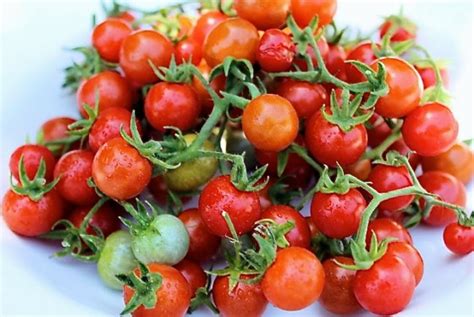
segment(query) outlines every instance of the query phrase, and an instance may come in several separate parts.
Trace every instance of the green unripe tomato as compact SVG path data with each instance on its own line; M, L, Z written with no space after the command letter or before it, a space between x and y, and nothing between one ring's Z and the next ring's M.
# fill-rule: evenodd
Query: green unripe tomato
M206 183L213 177L217 170L218 166L218 160L213 157L204 157L185 162L179 167L177 169L170 171L164 175L165 182L170 190L181 192L192 191L196 189L200 186ZM211 151L216 149L210 141L206 140L201 149ZM196 138L196 134L188 134L183 137L188 145L192 143Z
M123 284L114 276L118 274L125 274L131 272L138 264L132 252L131 245L131 235L125 231L120 230L109 235L105 241L104 247L100 255L97 265L99 275L104 283L108 286L114 289L121 290Z
M168 214L163 214L156 217L147 228L137 233L132 236L132 250L137 260L145 264L154 262L162 264L174 265L181 261L187 254L189 246L189 235L184 225L179 218Z

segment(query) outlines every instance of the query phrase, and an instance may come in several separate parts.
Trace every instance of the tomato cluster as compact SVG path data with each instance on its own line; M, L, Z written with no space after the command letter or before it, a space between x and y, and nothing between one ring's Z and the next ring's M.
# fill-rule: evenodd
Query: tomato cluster
M75 91L80 119L59 117L46 121L40 128L37 144L25 144L16 149L10 158L11 188L4 196L2 210L4 221L15 234L63 241L57 255L97 263L99 275L107 286L124 291L125 312L137 316L181 316L203 304L224 316L261 316L269 304L287 311L302 310L317 301L331 313L348 314L363 309L375 314L388 315L400 312L410 303L415 289L423 276L424 262L407 229L420 223L445 227L443 237L447 248L457 255L474 251L474 217L466 215L466 185L474 176L474 152L458 139L458 124L451 110L445 87L446 73L416 41L416 26L404 16L390 16L380 25L379 39L348 39L332 22L337 6L337 0L237 0L233 1L203 1L196 18L187 15L178 4L152 13L129 10L116 4L110 16L92 29L91 47L79 48L85 59L67 68L65 85ZM192 209L182 207L193 196L200 196ZM299 211L309 201L311 215L306 217ZM220 269L209 267L209 262L223 264Z

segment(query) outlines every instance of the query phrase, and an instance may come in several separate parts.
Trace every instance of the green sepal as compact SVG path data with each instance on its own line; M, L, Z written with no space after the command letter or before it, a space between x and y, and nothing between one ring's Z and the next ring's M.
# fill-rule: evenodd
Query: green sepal
M286 168L287 164L288 164L289 152L289 148L278 153L277 160L277 176L280 177L281 177Z
M192 68L194 67L190 62L182 63L179 65L176 64L175 57L176 56L172 55L169 66L167 67L159 66L161 67L156 67L153 62L149 58L148 63L159 80L166 82L175 83L191 83L193 76Z
M289 185L285 183L287 177L283 176L277 180L278 181L269 187L268 194L272 204L277 205L289 205L295 198L302 197L304 193L302 189L293 190Z
M207 307L215 314L219 314L220 312L214 304L211 299L211 284L212 280L210 274L207 275L206 285L197 289L192 299L191 300L188 312L190 314L203 305Z
M124 201L120 202L125 211L131 215L134 221L123 217L119 217L123 224L128 227L131 235L136 236L140 235L143 231L147 230L150 225L158 215L166 213L156 204L152 204L146 200L143 203L140 199L136 198L136 208L130 202Z
M329 169L326 165L323 171L317 184L317 190L322 193L327 194L335 193L342 195L346 194L353 186L350 181L350 180L344 173L342 167L338 164L336 171L336 175L334 181L331 178L329 174Z

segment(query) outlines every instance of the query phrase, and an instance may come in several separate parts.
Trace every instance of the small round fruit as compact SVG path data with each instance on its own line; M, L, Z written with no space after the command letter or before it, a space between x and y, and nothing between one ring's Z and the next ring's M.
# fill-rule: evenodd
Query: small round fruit
M120 48L124 40L132 31L130 24L121 19L113 18L109 18L95 26L92 35L92 44L102 58L107 61L113 63L118 63L119 61Z
M266 30L272 28L279 28L285 23L289 10L290 4L290 0L236 0L234 3L234 7L239 17L250 22L260 30Z
M464 226L457 223L452 223L445 228L443 233L443 237L446 247L452 252L459 255L463 255L468 254L474 250L474 226Z
M308 26L312 19L316 16L318 17L318 26L323 27L331 23L336 12L337 6L337 0L291 0L291 12L294 18L298 25L302 28Z
M39 167L41 160L45 162L46 171L45 175L45 179L49 182L53 180L54 169L56 162L56 160L53 154L47 147L41 145L27 144L22 146L21 146L14 151L10 157L9 166L10 171L12 175L15 179L19 181L19 162L22 156L23 158L23 163L26 171L26 175L30 180L34 179Z

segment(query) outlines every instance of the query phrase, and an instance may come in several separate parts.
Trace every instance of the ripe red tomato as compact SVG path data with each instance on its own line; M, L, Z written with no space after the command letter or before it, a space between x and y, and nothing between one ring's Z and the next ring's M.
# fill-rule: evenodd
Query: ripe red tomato
M245 316L254 317L262 316L268 304L267 300L262 292L262 288L259 282L253 284L245 283L245 281L253 278L253 276L245 275L241 275L240 278L244 281L239 281L234 289L230 290L229 287L229 276L219 276L215 279L212 290L213 300L222 317L236 317Z
M190 241L187 256L190 259L194 261L201 262L206 261L213 257L217 252L219 248L221 240L220 237L210 233L203 221L197 208L190 208L180 213L178 217L182 221L188 232Z
M64 216L64 203L57 191L54 189L44 195L41 199L36 202L32 200L27 196L19 195L10 190L7 191L3 198L2 207L2 215L5 222L10 229L17 234L30 237L38 236L49 232L54 224Z
M151 30L139 30L130 34L123 42L120 52L120 66L128 79L135 84L141 86L159 81L149 64L150 61L157 67L163 66L168 68L174 49L172 43L164 36L158 32Z
M362 159L357 161L357 162L347 166L344 169L345 173L352 175L360 179L361 180L367 180L369 176L372 169L371 161L368 159Z
M118 63L119 61L120 48L125 38L133 31L129 23L128 23L123 20L115 18L109 18L94 27L92 35L92 44L99 54L101 58L109 62Z
M94 189L88 186L87 181L92 175L92 163L95 155L89 150L74 150L61 157L55 166L54 173L55 178L61 178L56 186L57 190L64 200L65 200L76 205L87 206L93 205L99 198Z
M193 77L192 84L193 87L198 96L200 103L202 107L202 115L206 116L211 113L214 105L213 101L208 92L197 77ZM226 79L224 75L220 75L215 78L209 83L210 86L219 96L221 91L225 90ZM198 67L199 70L206 80L209 79L209 74L211 69L203 59Z
M390 118L400 118L407 115L418 107L422 96L423 90L421 79L419 75L411 64L397 57L384 57L372 62L371 66L376 72L378 69L378 62L380 62L386 67L386 82L388 86L388 94L379 98L375 106L375 112L382 116Z
M389 243L385 256L392 255L398 257L403 260L403 261L413 273L415 278L416 285L418 285L421 280L423 276L424 268L424 263L422 258L418 250L408 243L396 241Z
M367 129L368 139L368 143L371 148L374 148L381 144L391 133L392 131L388 125L382 117L375 112L369 119L368 123L372 126Z
M378 58L376 57L372 47L373 43L369 41L363 41L353 48L348 52L346 60L348 61L353 60L359 61L365 64L369 65ZM356 67L349 63L345 63L345 70L347 77L348 83L356 83L366 81L366 78Z
M207 277L204 271L199 264L187 259L183 259L183 260L174 266L184 277L190 285L192 295L195 294L197 289L205 286L207 281Z
M336 167L338 162L342 166L346 166L357 162L365 151L367 146L367 132L363 124L355 126L350 132L345 132L335 125L327 121L323 116L321 111L316 111L309 119L306 123L305 139L308 149L315 159L321 163L326 164L332 167Z
M96 214L92 217L86 229L86 233L93 235L96 233L93 227L96 227L100 229L104 235L106 237L113 233L121 228L121 222L119 218L121 209L111 203L106 203L100 207ZM76 207L68 216L68 218L75 227L79 228L92 207L93 206L84 206L80 207Z
M25 169L27 177L31 180L35 177L39 167L41 159L43 159L45 163L46 169L45 179L49 182L53 180L53 174L56 160L53 154L49 149L41 145L28 144L21 146L14 151L10 157L9 166L10 171L13 177L17 180L19 180L19 162L21 157L23 157L23 162Z
M68 131L69 131L68 126L76 121L75 119L67 117L56 117L49 120L45 121L39 129L39 133L40 137L43 142L48 142L60 140L65 138L69 136ZM60 147L59 152L62 152L62 147Z
M416 153L412 152L405 142L403 138L403 136L396 141L388 148L387 153L390 151L396 151L402 155L408 157L410 165L415 171L416 169L420 163L420 161L421 157Z
M424 67L416 66L415 64L415 68L419 74L422 80L424 89L435 86L436 82L436 77L434 69L431 67ZM449 78L448 74L447 69L441 68L440 71L442 79L443 84L446 88L449 84Z
M423 156L435 156L447 151L456 141L458 133L458 123L450 109L442 104L436 103L428 103L416 109L406 117L402 127L402 134L405 141L409 148Z
M372 170L369 176L368 181L372 183L372 187L379 192L383 193L411 186L413 185L409 172L405 166L393 166L378 164ZM395 211L403 209L410 205L414 198L414 195L406 195L386 200L380 203L379 208L388 211Z
M88 116L84 109L84 104L88 104L93 109L96 103L96 98L98 98L99 106L99 112L108 108L118 107L130 110L132 107L132 92L130 87L126 80L118 73L111 71L105 71L94 75L81 83L76 95L78 107L82 117L88 117Z
M416 285L414 275L408 266L401 259L396 256L390 255L385 255L373 265L370 269L358 271L355 278L354 285L354 293L357 300L363 308L374 314L383 315L390 315L395 314L403 310L409 303L412 297Z
M105 194L113 199L124 200L132 198L140 194L148 184L152 175L152 167L148 160L141 156L138 151L121 138L115 138L108 141L100 147L94 158L92 168L92 177L97 187Z
M234 7L239 17L252 23L257 28L260 30L265 30L273 28L278 28L284 24L289 11L290 4L290 0L236 0L234 3Z
M299 125L297 113L289 101L277 95L269 94L265 94L256 98L249 103L243 111L242 122L242 128L250 143L260 150L277 152L282 150L289 146L297 137Z
M447 151L436 156L430 157L422 157L421 160L422 167L424 172L437 170L449 173L465 184L469 183L474 178L474 152L465 144L461 142L457 142Z
M430 171L421 175L418 179L422 187L430 193L437 195L441 201L442 201L465 207L466 203L466 190L464 186L461 182L451 175L440 171ZM457 221L457 216L455 212L449 208L438 206L433 206L428 216L423 219L424 222L433 226L444 226ZM420 199L420 205L423 209L425 205L424 199Z
M198 98L192 87L186 84L181 84L164 82L160 82L152 87L146 96L144 108L145 112L145 117L152 126L159 131L164 132L166 126L173 126L183 131L188 130L194 126L201 110Z
M329 106L329 96L326 90L322 85L310 83L310 82L287 79L281 82L278 86L275 93L289 101L296 111L300 119L304 119L308 118L317 111L320 110L323 105Z
M398 240L396 241L412 244L412 238L409 232L399 223L391 219L387 218L381 218L370 221L367 232L366 241L367 248L369 248L372 235L372 233L375 233L378 243L387 238L394 238Z
M158 316L177 317L181 317L185 315L189 306L192 295L191 288L186 279L178 270L170 266L154 263L152 263L147 265L150 272L160 274L162 278L162 284L156 293L157 300L154 308L147 308L143 306L138 307L132 314L133 317L154 317ZM124 290L123 294L125 303L128 303L132 297L135 291L128 286L124 286ZM135 269L135 273L139 276L141 275L138 269Z
M470 226L469 227L461 225L457 223L452 223L445 228L443 233L443 237L445 244L450 251L456 254L460 255L464 255L474 251L474 227Z
M205 40L210 32L220 23L228 19L228 17L224 14L219 11L210 11L200 16L196 22L195 26L192 33L192 37L196 40L203 46Z
M343 80L347 80L347 77L345 68L346 52L342 46L336 44L334 45L332 44L328 46L328 53L325 59L325 63L327 68L330 73L338 78Z
M290 69L296 53L296 47L289 35L278 29L268 29L263 35L260 40L257 51L256 56L257 61L263 70L267 72L282 72Z
M403 27L398 27L393 34L390 39L393 42L400 42L405 41L416 38L416 33L412 33L407 29ZM392 26L392 22L390 20L386 20L379 28L379 33L380 39L382 39Z
M319 302L325 309L335 314L349 314L355 312L361 308L355 297L353 290L356 271L344 269L337 264L337 262L348 265L355 264L351 257L338 256L326 260L322 263L326 277L324 287Z
M364 210L366 206L366 201L360 192L357 189L353 188L344 194L339 194L335 193L327 194L319 192L314 195L311 204L311 216L314 223L322 233L332 238L340 239L354 235L357 231Z
M208 183L202 191L199 200L199 209L202 220L210 232L222 237L225 236L230 236L230 231L222 215L223 211L227 212L236 230L239 235L249 232L253 229L254 223L261 218L261 210L258 195L254 192L248 192L240 191L232 184L228 175L223 175L215 178Z
M219 23L208 35L204 43L204 57L208 65L212 67L216 66L222 63L226 57L233 57L239 59L246 59L253 63L256 61L256 56L259 40L258 32L254 25L247 21L240 18L232 18Z
M291 0L291 12L295 20L299 26L303 28L307 26L313 18L314 16L318 16L319 20L318 27L323 27L331 23L336 12L337 6L337 0Z
M176 44L175 49L175 57L177 65L187 62L191 61L192 64L196 65L196 66L200 64L202 57L202 49L201 45L198 41L191 37L182 40Z
M288 247L277 252L277 256L274 262L267 270L262 281L262 287L264 295L271 304L283 310L293 311L302 309L314 303L320 296L323 289L325 278L324 270L320 262L313 253L304 248L296 247Z
M273 220L278 224L282 224L286 223L290 221L294 224L294 228L288 232L285 236L286 240L289 242L289 246L294 246L309 249L310 245L311 239L309 228L304 218L298 211L291 207L283 205L274 205L264 210L261 216L262 219L269 219Z

